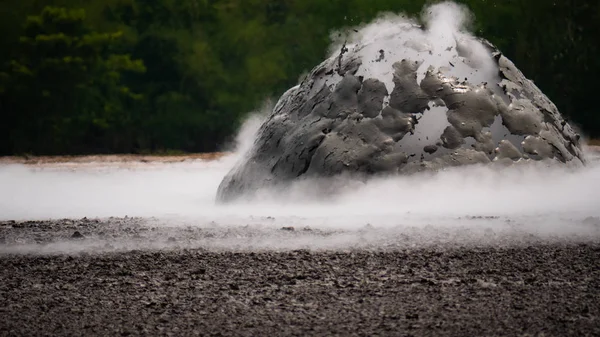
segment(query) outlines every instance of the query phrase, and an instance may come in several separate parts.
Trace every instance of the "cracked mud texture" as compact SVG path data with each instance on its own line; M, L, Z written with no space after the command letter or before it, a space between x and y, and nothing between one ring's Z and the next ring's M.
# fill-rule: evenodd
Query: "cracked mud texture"
M395 246L377 245L368 249L349 246L338 249L236 249L234 244L225 249L203 245L177 247L189 233L189 228L168 229L156 227L157 236L175 245L160 248L138 245L118 250L95 250L91 248L63 253L41 254L41 246L56 241L70 241L90 245L102 232L113 239L134 239L155 228L138 218L93 219L19 222L3 222L0 260L0 336L60 335L204 335L252 336L273 335L413 336L518 335L577 336L600 335L600 242L598 235L564 238L529 237L519 241L507 235L488 242L453 243ZM240 237L249 229L227 230L213 229L192 234L216 239L220 236ZM288 227L272 229L280 235L276 239L301 236L304 231ZM19 251L10 248L34 242L39 250ZM332 234L311 230L312 239ZM585 220L596 227L598 218Z
M462 40L450 41L448 47L440 51L402 31L421 32L423 28L408 26L390 38L342 46L340 53L319 65L298 85L284 93L259 130L253 148L223 180L217 194L217 201L230 201L243 196L250 196L264 188L283 187L297 180L345 175L361 179L383 174L409 174L426 170L439 170L447 167L476 164L519 165L534 161L582 166L585 162L579 136L562 117L554 104L503 55L490 42L465 35ZM442 67L434 54L439 52L437 57L447 61Z
M594 243L437 250L433 249L375 252L360 251L352 252L209 252L201 250L166 251L146 251L68 256L17 255L0 257L1 335L220 335L243 336L274 335L415 336L516 335L579 336L600 334L600 244Z

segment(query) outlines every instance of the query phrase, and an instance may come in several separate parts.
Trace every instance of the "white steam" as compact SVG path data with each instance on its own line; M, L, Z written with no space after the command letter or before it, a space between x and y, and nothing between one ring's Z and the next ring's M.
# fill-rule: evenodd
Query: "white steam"
M442 36L448 34L447 37L451 40L452 36L451 34L458 32L466 32L467 28L472 24L473 16L465 5L450 2L443 2L423 9L422 18L428 31L437 36Z
M451 2L443 2L425 8L421 14L421 23L403 14L383 13L371 23L348 30L349 36L338 32L332 35L333 43L330 53L332 59L337 59L344 44L351 53L355 51L363 62L356 75L368 78L376 78L384 82L389 93L393 92L394 85L392 80L391 65L404 59L422 63L417 72L417 82L420 83L428 69L440 70L444 75L466 81L473 85L479 85L483 83L497 83L497 67L486 48L467 30L473 18L467 7ZM499 91L494 86L492 90Z
M134 239L123 232L120 239L99 241L92 239L80 242L64 239L42 245L29 243L4 247L0 243L0 253L39 253L93 251L111 250L189 248L201 247L213 249L331 249L403 247L418 247L436 244L486 244L520 242L533 236L544 239L598 238L600 234L600 211L596 196L600 183L600 155L590 153L590 166L577 170L533 166L496 170L481 166L456 168L435 174L375 179L367 183L354 183L342 188L342 194L327 199L315 198L315 184L299 182L286 191L285 195L273 192L263 194L262 199L231 205L217 205L214 200L216 190L221 180L235 163L236 154L214 161L191 161L174 164L142 163L128 167L118 167L111 164L94 163L63 166L56 164L32 166L10 164L0 166L0 220L25 220L99 218L133 216L147 218L147 226L164 228L151 239ZM208 237L182 238L190 229L215 232ZM250 119L241 133L251 135L259 124L255 119ZM241 148L247 149L253 141L253 137L242 137ZM329 233L324 236L312 231L304 232L305 227ZM280 231L281 227L294 227L295 232ZM178 238L176 243L168 242L171 236Z

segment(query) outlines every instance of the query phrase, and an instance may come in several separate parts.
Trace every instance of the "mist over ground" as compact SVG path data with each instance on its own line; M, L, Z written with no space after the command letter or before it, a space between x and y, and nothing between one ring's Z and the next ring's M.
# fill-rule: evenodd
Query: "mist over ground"
M600 236L600 211L595 195L600 187L600 156L588 149L589 164L585 168L571 169L561 167L523 166L500 170L481 166L454 168L439 173L380 178L365 182L350 182L337 193L325 196L315 193L315 183L299 182L283 194L279 191L263 194L257 199L226 205L215 203L215 191L222 178L244 153L238 152L213 161L193 160L176 163L132 163L42 164L38 165L6 164L0 166L0 221L49 220L64 228L48 234L42 244L32 239L41 229L26 229L1 251L7 253L104 251L109 250L192 248L260 250L373 248L426 246L433 244L472 244L517 243L532 237L537 240L590 239ZM239 148L247 150L261 118L255 115L242 129L238 138ZM88 237L82 241L70 238L76 229ZM109 238L100 234L114 226L117 234ZM112 217L142 217L129 222ZM84 219L84 223L65 219Z

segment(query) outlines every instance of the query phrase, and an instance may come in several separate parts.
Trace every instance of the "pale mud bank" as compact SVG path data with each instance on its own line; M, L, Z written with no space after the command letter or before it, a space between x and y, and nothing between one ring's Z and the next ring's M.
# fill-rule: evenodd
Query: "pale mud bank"
M232 154L227 152L215 152L211 153L198 153L175 155L140 155L126 154L104 155L59 156L14 156L0 157L0 165L22 165L46 167L80 168L88 166L103 166L128 167L139 167L145 164L159 164L163 163L167 164L188 162L217 160L223 157Z

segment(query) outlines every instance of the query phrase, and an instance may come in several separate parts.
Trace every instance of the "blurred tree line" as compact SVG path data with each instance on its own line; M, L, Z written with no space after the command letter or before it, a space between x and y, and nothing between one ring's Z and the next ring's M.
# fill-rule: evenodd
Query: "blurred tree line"
M0 10L0 155L29 153L36 154L129 153L170 151L215 151L233 134L246 113L259 107L267 97L275 98L298 81L299 76L319 63L327 54L331 31L369 21L382 11L419 13L427 0L64 0L1 0ZM598 38L600 31L600 3L596 0L463 0L475 14L474 32L494 43L557 104L561 112L594 137L600 136L600 113L596 111L596 84L600 69Z

